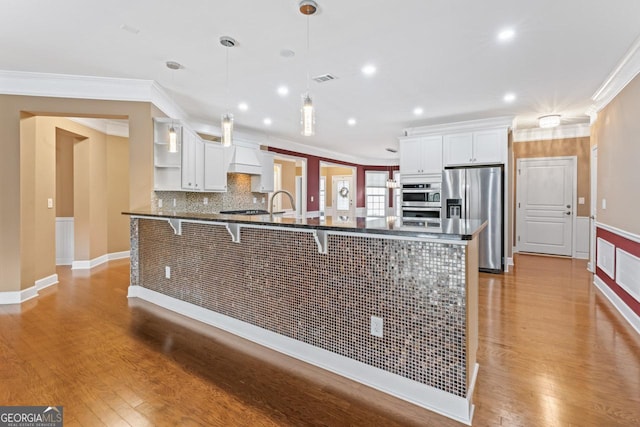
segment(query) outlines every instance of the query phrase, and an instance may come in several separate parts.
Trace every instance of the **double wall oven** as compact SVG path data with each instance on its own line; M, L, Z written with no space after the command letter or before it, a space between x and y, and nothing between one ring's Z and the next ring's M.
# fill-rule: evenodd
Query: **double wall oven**
M438 177L428 177L407 177L402 180L401 194L402 200L402 217L404 222L417 221L439 220L441 212L441 179Z

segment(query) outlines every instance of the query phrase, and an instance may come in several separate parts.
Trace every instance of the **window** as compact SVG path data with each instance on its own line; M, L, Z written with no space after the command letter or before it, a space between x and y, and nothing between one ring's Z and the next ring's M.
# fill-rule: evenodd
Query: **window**
M386 216L387 196L387 191L386 182L388 178L388 175L386 171L365 171L365 185L366 207L366 216L381 217Z

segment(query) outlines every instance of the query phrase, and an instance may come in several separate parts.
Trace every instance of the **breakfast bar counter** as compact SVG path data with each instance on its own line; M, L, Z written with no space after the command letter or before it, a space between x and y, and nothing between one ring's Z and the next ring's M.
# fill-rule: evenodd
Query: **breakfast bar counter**
M347 218L341 217L293 218L265 215L250 216L152 211L126 212L131 218L131 284L128 297L141 298L380 390L470 425L473 412L472 396L476 376L478 255L476 238L486 224L476 221L453 221L409 226L394 218Z

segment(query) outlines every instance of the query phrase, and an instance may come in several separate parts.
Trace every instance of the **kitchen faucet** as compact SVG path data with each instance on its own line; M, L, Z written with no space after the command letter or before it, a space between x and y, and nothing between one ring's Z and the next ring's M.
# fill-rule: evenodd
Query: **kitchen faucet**
M279 190L275 192L274 192L271 198L269 211L270 215L273 215L273 207L275 196L279 194L280 193L286 194L289 198L291 203L292 208L295 212L296 209L295 202L293 197L291 193L285 190Z

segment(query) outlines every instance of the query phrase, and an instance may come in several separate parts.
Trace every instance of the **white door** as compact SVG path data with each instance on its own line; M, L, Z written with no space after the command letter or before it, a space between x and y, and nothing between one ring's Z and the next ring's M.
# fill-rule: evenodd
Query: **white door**
M355 190L353 184L353 176L332 176L332 193L333 211L335 216L346 216L351 218L355 217Z
M590 184L590 195L591 201L590 214L591 212L590 221L590 255L588 267L589 271L595 274L595 264L596 232L597 210L597 146L593 146L591 154L591 158L590 171L591 175Z
M517 177L516 212L516 237L518 251L571 256L572 252L574 213L575 184L576 162L575 158L543 158L541 159L519 159L517 163L518 173Z

